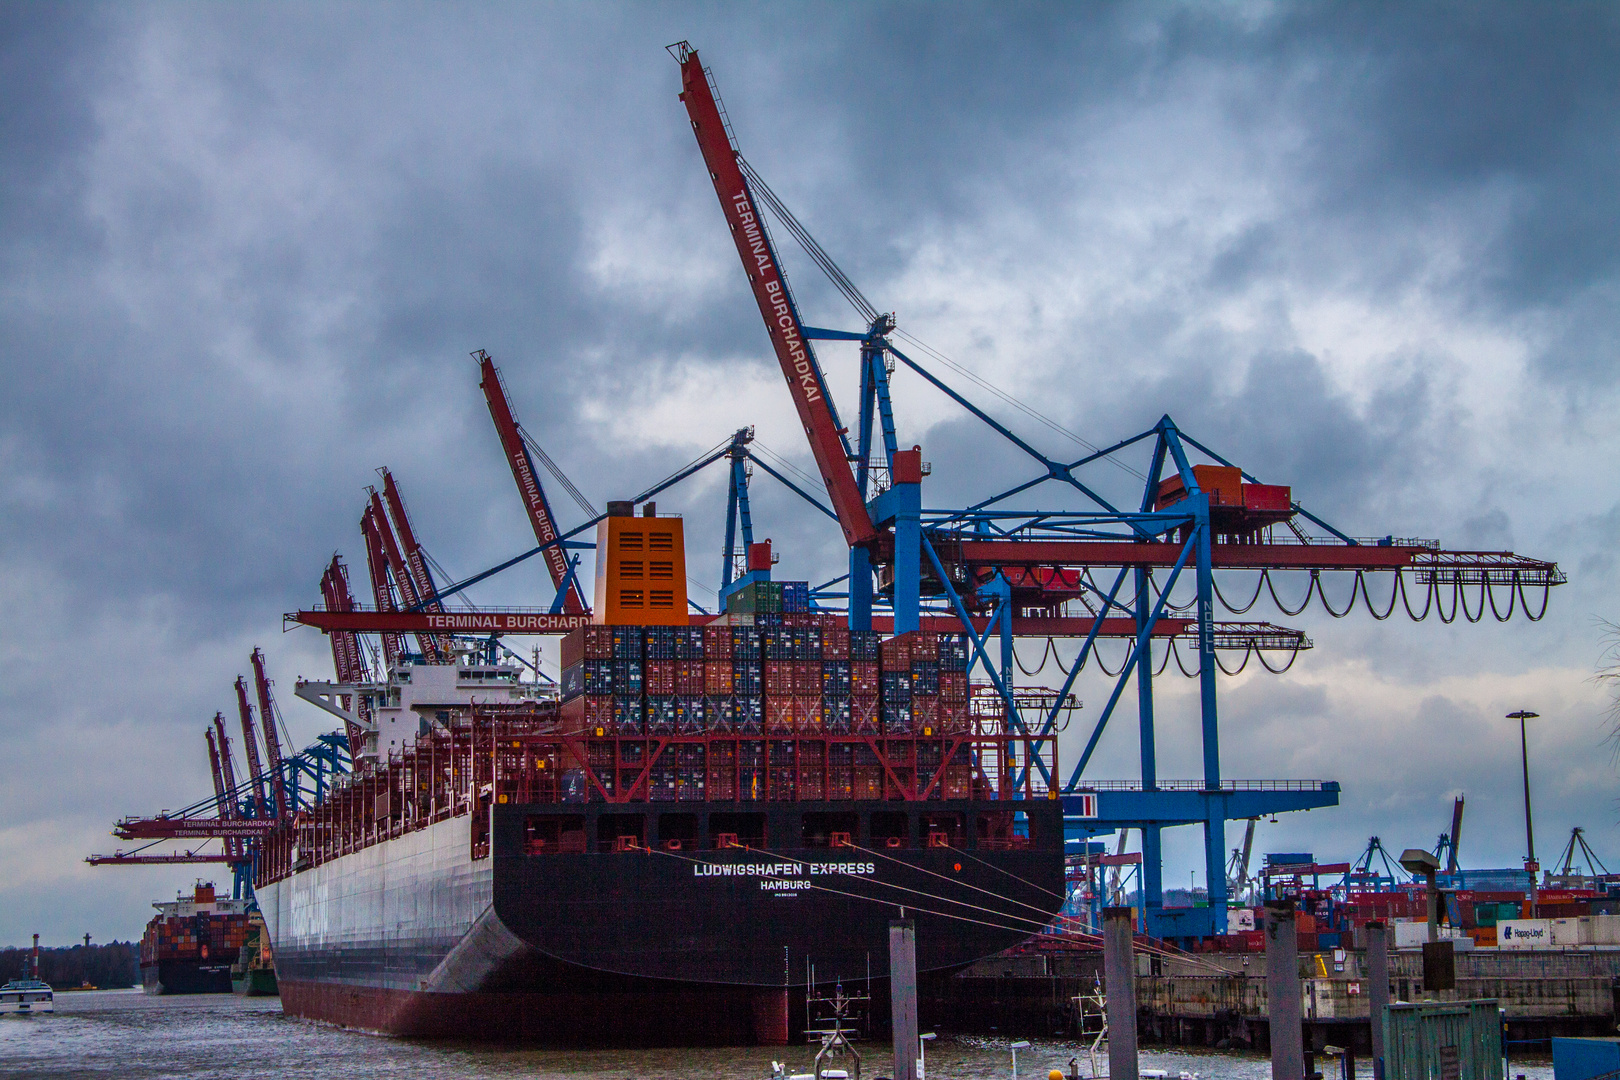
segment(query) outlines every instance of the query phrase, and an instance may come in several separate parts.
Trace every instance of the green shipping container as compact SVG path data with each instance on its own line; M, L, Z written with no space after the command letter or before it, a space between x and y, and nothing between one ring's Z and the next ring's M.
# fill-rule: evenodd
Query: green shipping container
M1385 1080L1504 1080L1501 1010L1496 999L1398 1004L1387 1006L1384 1014Z

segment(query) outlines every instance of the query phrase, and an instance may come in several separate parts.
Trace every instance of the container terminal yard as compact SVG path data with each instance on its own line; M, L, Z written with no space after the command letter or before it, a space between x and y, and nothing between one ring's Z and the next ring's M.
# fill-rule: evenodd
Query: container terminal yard
M1222 761L1220 682L1252 661L1280 673L1313 644L1302 631L1255 618L1256 609L1457 622L1539 620L1564 577L1555 563L1506 551L1455 550L1434 539L1352 535L1334 525L1332 508L1303 506L1283 477L1260 476L1169 418L1071 461L1048 457L984 409L856 287L741 155L710 73L686 42L670 47L694 137L818 470L820 489L756 454L748 425L723 434L712 451L599 513L520 424L493 357L479 349L472 365L533 531L533 547L460 581L434 571L393 473L382 468L359 515L365 573L358 589L341 554L319 571L319 599L285 618L328 637L334 678L297 683L294 695L333 718L335 729L299 751L288 742L263 651L235 681L236 724L216 714L204 729L215 790L181 811L119 820L115 835L143 846L90 858L95 864L212 863L231 875L231 899L255 902L288 1014L403 1035L547 1041L789 1042L815 1023L806 1010L841 983L886 996L885 924L898 913L914 919L924 1021L963 1029L1078 1030L1101 969L1101 909L1134 907L1144 1037L1257 1046L1266 1041L1265 975L1254 910L1268 899L1294 902L1311 1037L1348 1046L1367 1015L1361 935L1368 919L1395 920L1393 975L1401 999L1422 991L1400 919L1439 923L1456 948L1456 986L1499 998L1525 1034L1613 1029L1620 963L1604 868L1575 871L1576 835L1557 884L1544 884L1537 864L1473 881L1457 864L1461 809L1443 846L1442 911L1372 843L1355 864L1273 854L1250 874L1256 820L1340 803L1335 779L1233 777ZM979 492L962 506L937 506L924 450L897 431L891 376L902 366L1028 461L1022 474L951 478ZM836 523L848 552L847 572L820 584L781 573L749 493L761 473ZM728 475L719 610L703 611L688 595L685 520L706 508L679 501L682 481L714 467ZM1159 776L1154 687L1171 663L1197 684L1201 776ZM824 271L858 316L847 330L806 324L777 256L784 232ZM555 591L548 609L469 607L463 591L539 557ZM1206 891L1177 904L1163 883L1162 831L1177 827L1201 833ZM1133 701L1141 771L1129 779L1094 775L1098 741ZM1072 688L1104 638L1129 650L1105 701L1081 704ZM817 348L858 356L859 400L843 415L834 405ZM1065 677L1055 686L1020 682L1015 643L1053 652ZM541 470L587 512L580 525L561 527ZM545 644L526 655L506 639L539 636ZM1247 829L1234 853L1227 823Z

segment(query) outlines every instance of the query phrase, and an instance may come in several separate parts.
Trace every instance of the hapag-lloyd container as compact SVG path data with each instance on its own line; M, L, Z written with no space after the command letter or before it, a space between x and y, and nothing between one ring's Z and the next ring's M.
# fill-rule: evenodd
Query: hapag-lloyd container
M1520 919L1498 921L1498 948L1503 949L1531 949L1552 947L1552 920L1543 919Z

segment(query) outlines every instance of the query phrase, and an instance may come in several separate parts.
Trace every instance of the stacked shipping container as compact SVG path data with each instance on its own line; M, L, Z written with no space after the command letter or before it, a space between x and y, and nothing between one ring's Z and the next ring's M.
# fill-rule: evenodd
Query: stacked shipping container
M705 627L588 626L573 632L562 640L563 722L585 733L600 736L767 735L957 735L971 730L965 635L916 632L884 640L875 632L849 631L835 616L804 612L742 617L730 617Z

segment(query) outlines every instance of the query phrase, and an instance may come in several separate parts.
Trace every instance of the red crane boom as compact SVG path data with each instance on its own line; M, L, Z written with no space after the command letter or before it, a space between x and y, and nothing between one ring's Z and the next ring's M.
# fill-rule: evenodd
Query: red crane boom
M227 804L221 811L221 817L235 819L240 815L235 795L237 788L229 742L222 713L216 713L214 724L218 743L221 771L227 796Z
M216 797L216 813L221 819L229 816L227 809L228 802L222 776L219 757L212 728L205 728L205 734L210 762L211 771Z
M419 609L424 598L418 591L416 584L409 571L380 496L375 488L367 488L370 494L369 513L374 524L388 570L400 595L403 608ZM438 662L446 657L440 653L440 642L434 634L415 634L420 652L431 661Z
M250 772L249 783L255 806L255 817L262 819L267 817L270 803L265 790L264 776L257 747L258 739L256 735L252 707L249 702L245 678L239 676L235 684L247 760Z
M216 814L222 819L232 819L236 816L233 791L225 785L223 769L214 729L218 728L220 741L224 738L222 714L216 713L214 728L204 728L208 749L212 776L216 794ZM236 842L226 838L222 842L227 856L236 852Z
M362 656L358 632L348 629L327 630L333 654L335 672L340 682L357 686L370 680L369 667ZM326 611L337 613L349 613L355 611L356 606L352 596L347 570L339 557L335 555L322 577L321 588ZM370 704L363 695L343 695L343 708L352 711L364 721L370 721ZM346 732L350 747L357 750L360 745L361 728L346 720Z
M437 591L424 552L415 535L401 495L388 469L379 469L383 482L383 495L405 565L405 569L411 581L416 594L415 604L419 604L424 611L443 612L443 605L436 597ZM449 637L434 635L433 640L434 654L439 660L447 659L451 654L453 643Z
M696 137L783 373L792 391L798 414L848 545L869 545L879 537L849 462L839 427L776 254L738 161L738 153L723 119L714 89L694 50L685 42L673 47L681 66L683 87L680 99L685 103Z
M555 588L561 589L568 573L567 555L561 545L552 543L558 536L554 515L522 436L521 430L512 412L500 373L487 352L481 349L473 354L480 364L480 386L485 394L490 413L527 512L538 545L552 544L542 553ZM563 610L565 614L579 614L588 610L576 576L565 597Z
M260 717L270 770L270 785L278 818L286 817L289 811L275 709L270 687L270 681L266 675L262 650L256 647L251 655L260 710Z
M378 525L373 516L372 506L368 503L360 523L366 545L367 561L376 610L380 612L397 612L399 608L395 601L389 578L388 562ZM385 631L381 633L385 667L392 670L405 650L403 635L397 632Z

